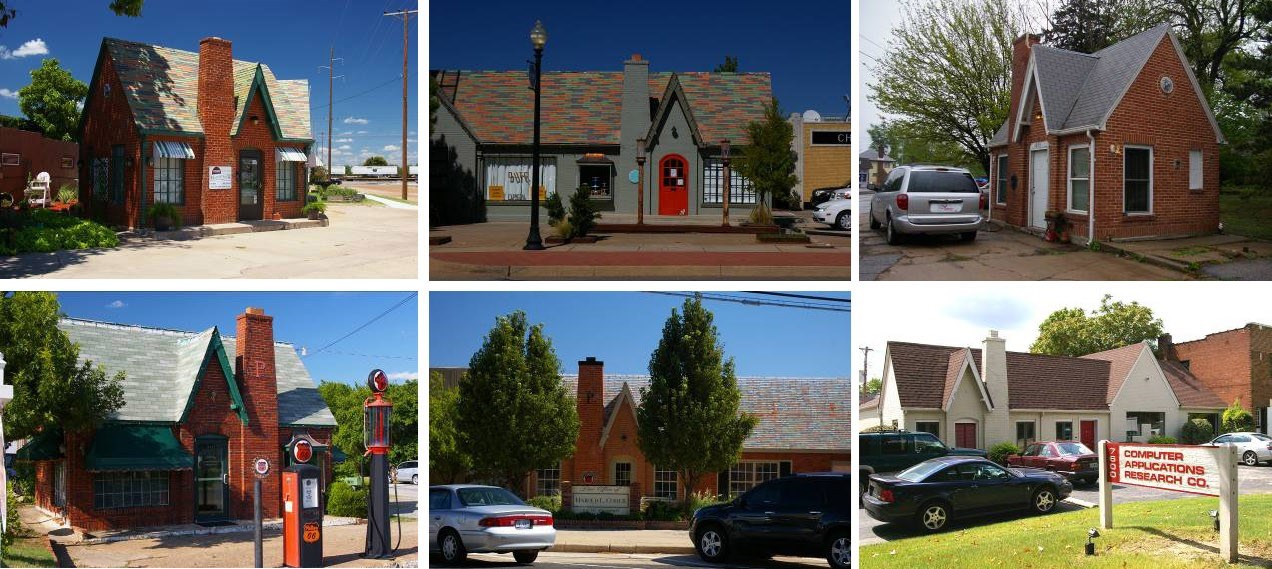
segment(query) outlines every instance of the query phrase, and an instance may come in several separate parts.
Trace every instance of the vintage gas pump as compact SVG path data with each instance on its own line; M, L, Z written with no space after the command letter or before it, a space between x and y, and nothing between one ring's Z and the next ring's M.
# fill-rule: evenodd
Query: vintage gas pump
M294 464L282 471L284 555L284 567L310 568L323 566L322 534L322 521L323 515L318 468L308 463L313 455L313 448L307 440L297 440L291 451Z
M364 445L371 458L371 469L366 542L364 557L381 559L393 557L390 545L388 478L388 450L390 446L390 420L393 404L382 396L388 385L388 378L382 370L376 369L369 374L367 381L373 395L364 402Z

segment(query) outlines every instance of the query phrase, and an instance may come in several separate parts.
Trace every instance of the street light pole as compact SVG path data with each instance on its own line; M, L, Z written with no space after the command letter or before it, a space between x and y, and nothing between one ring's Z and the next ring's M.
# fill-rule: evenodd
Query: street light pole
M727 138L721 141L721 146L723 169L723 226L726 227L730 226L729 213L731 170L730 167L730 142Z
M638 180L638 225L643 225L644 197L644 165L646 160L645 151L645 138L637 138L637 154L636 158L639 173Z
M542 76L541 67L543 49L547 39L547 33L541 21L536 21L536 25L532 28L530 36L535 55L534 68L534 105L533 132L531 206L531 214L530 227L524 250L544 250L539 230L540 138L540 122L541 80Z

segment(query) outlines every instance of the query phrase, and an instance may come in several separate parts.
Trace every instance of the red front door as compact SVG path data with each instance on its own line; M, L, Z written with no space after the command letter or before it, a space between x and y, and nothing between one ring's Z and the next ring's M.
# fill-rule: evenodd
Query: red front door
M1091 420L1084 420L1080 422L1080 442L1092 450L1096 450L1096 439L1097 421Z
M658 214L663 215L687 215L688 197L688 181L686 169L687 163L684 158L678 155L668 155L660 161L659 194L659 205Z
M955 446L963 448L978 448L977 441L977 437L976 424L972 423L957 423L955 426L955 433L956 437Z

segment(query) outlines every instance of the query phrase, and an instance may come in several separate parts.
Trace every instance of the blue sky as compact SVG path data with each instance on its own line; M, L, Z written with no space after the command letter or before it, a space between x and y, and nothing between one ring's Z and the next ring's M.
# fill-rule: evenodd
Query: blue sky
M266 314L274 317L274 340L289 342L308 351L302 358L313 379L361 383L372 369L382 368L396 381L415 376L418 369L418 298L412 298L362 330L320 352L321 348L359 327L410 296L411 292L289 292L267 293L211 292L181 293L93 292L58 292L63 312L68 316L110 322L197 332L216 325L226 336L236 336L236 318L248 306L263 308Z
M402 21L382 13L417 6L416 0L292 0L191 2L183 0L147 0L140 18L118 17L108 10L109 0L80 0L70 3L41 0L12 0L5 3L18 12L0 35L0 114L20 116L16 92L30 81L29 71L39 67L43 58L54 57L78 79L89 83L102 38L106 36L197 52L199 39L213 35L231 40L235 59L267 63L280 79L306 79L310 82L312 123L315 139L325 140L328 93L327 65L330 46L334 46L337 59L336 74L346 76L335 81L333 139L333 161L339 165L372 154L384 155L392 164L400 161L401 117ZM410 30L409 132L416 130L417 55L418 21L412 18ZM414 141L407 143L412 163L416 158Z
M429 367L465 367L498 316L522 309L531 323L543 323L566 373L577 373L577 361L592 356L605 362L606 373L646 374L649 358L661 336L662 328L673 308L679 308L686 299L668 295L637 292L432 292L429 301ZM715 323L728 356L734 357L737 375L796 377L849 377L849 313L781 307L761 306L706 300L703 305L715 314ZM748 293L714 293L762 300L781 299ZM849 292L825 293L800 293L848 299Z
M825 115L845 115L848 109L842 97L850 92L850 25L851 3L846 0L802 0L778 3L744 1L724 3L653 0L636 3L559 1L555 2L527 2L516 0L434 2L430 8L429 67L433 69L521 70L532 56L528 35L536 19L542 20L549 35L544 57L544 70L621 71L623 61L636 52L651 62L651 71L710 71L728 55L738 56L741 71L766 71L772 73L773 90L785 113L814 109Z

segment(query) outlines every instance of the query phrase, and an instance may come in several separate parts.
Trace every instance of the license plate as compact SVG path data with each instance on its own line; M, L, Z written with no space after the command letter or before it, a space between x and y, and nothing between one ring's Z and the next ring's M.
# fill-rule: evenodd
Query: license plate
M949 204L951 203L932 203L930 206L930 213L957 213L961 211L962 207L962 203Z
M517 529L530 529L532 526L532 521L528 519L524 519L520 520L516 520L514 527Z

